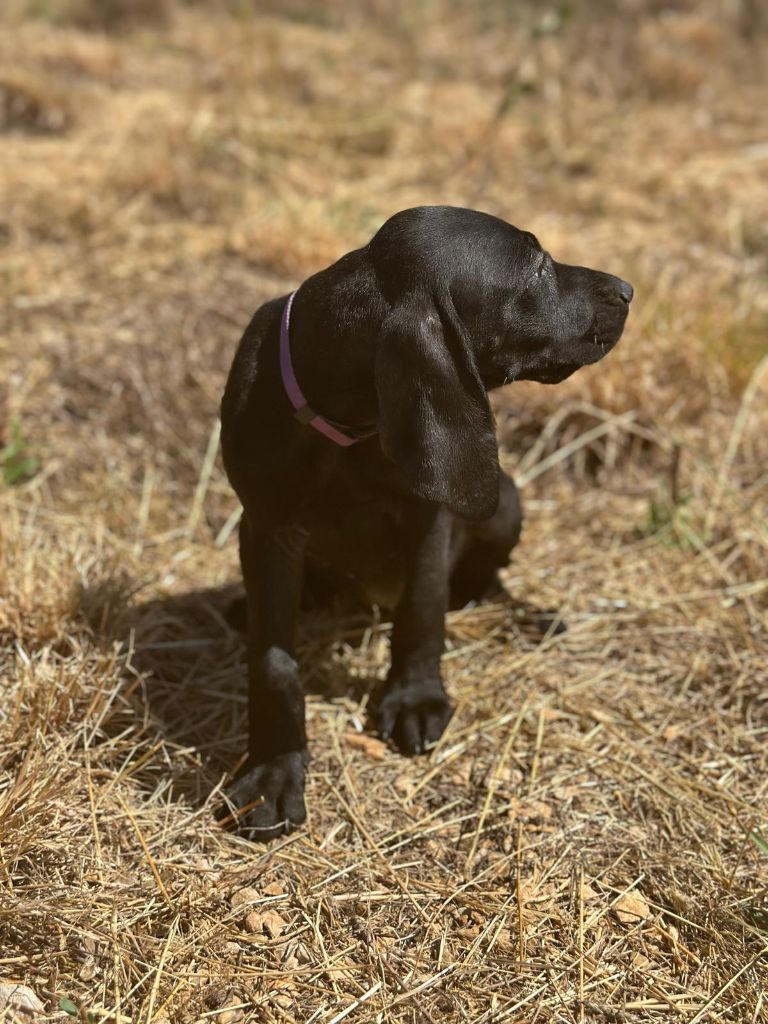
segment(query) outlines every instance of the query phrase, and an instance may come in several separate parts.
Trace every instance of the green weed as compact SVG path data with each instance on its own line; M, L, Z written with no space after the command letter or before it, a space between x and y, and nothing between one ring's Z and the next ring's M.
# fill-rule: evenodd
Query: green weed
M11 440L0 451L0 470L5 486L13 486L33 477L38 471L40 464L39 459L29 453L29 444L23 435L20 422L14 419L11 429Z

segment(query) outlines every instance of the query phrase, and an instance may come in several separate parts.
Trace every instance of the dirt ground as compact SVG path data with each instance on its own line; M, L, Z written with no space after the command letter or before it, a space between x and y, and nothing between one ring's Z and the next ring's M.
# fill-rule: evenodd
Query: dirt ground
M768 17L750 0L536 3L265 0L6 0L0 11L0 877L0 1011L7 1019L136 1022L526 1022L768 1022ZM637 293L623 341L606 360L556 387L517 383L496 397L503 462L521 484L527 527L505 578L508 599L450 614L445 674L457 711L437 749L406 761L368 732L367 704L386 671L389 625L378 613L334 622L305 618L300 641L312 755L306 828L262 848L215 826L216 795L245 747L244 650L222 614L238 583L234 500L217 456L217 403L235 344L255 307L362 242L396 209L429 202L476 206L535 232L558 259L603 268L631 280ZM542 635L532 612L553 609L569 630Z

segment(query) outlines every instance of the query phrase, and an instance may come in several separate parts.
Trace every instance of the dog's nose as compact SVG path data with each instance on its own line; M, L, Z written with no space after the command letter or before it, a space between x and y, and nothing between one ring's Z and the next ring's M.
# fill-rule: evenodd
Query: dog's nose
M625 303L629 304L633 297L634 291L632 285L625 281L621 280L619 281L618 292L620 297Z

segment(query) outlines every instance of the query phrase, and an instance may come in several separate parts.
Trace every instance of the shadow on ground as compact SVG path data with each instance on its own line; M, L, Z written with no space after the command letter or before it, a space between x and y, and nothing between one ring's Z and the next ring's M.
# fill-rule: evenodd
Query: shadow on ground
M158 770L167 771L174 796L188 799L195 808L205 804L212 791L236 771L247 748L247 677L243 588L237 584L199 589L143 601L137 599L135 588L127 577L113 577L82 592L80 604L94 632L105 642L118 642L129 654L122 692L128 703L127 714L111 715L102 728L114 738L127 733L169 753L165 767L152 757L130 775L154 795L158 788ZM381 684L381 653L366 656L365 649L372 635L389 629L373 611L347 595L321 598L314 592L300 617L297 647L305 693L327 700L349 700L353 705L371 704ZM556 614L511 598L501 587L492 599L509 605L511 627L520 642L536 644L552 632L561 632L565 627ZM363 723L372 729L370 714ZM350 672L350 654L356 668Z
M224 777L235 770L247 746L247 675L245 635L231 623L241 614L242 589L234 585L197 589L180 594L129 603L114 618L110 613L116 599L114 583L108 590L99 587L83 596L91 624L103 640L119 641L130 654L122 695L128 698L135 717L141 718L140 733L173 752L168 767L173 779L173 793L191 800L194 806L201 806ZM337 615L316 611L303 614L298 643L305 692L329 699L346 697L358 704L379 684L378 676L349 676L338 654L345 647L359 643L375 622L371 612L346 610ZM152 758L146 781L150 793L157 791L157 762ZM105 727L114 735L126 726L123 714ZM132 777L142 780L141 770Z

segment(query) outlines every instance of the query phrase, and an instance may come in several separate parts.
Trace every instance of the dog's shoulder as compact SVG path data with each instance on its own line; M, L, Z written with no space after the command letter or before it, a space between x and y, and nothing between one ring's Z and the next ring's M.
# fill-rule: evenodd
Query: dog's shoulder
M269 332L279 330L280 317L286 301L286 296L267 301L257 309L247 327L238 345L229 374L221 405L221 416L223 426L244 411L259 370L259 358L262 345Z

